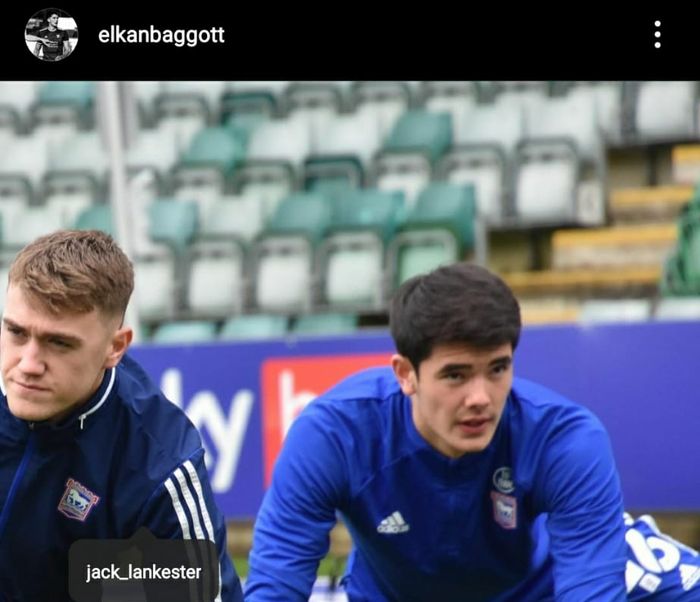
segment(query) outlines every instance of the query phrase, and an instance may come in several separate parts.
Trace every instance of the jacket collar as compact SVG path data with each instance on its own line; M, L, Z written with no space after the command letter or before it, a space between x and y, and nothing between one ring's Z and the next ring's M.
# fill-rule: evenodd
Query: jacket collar
M53 423L49 421L36 422L32 423L22 420L22 422L35 431L48 432L65 431L77 425L80 430L84 429L86 419L94 415L107 401L114 388L116 377L116 366L106 370L101 383L99 387L87 402L78 408L63 420L59 423ZM5 385L0 375L0 388L3 398L3 405L7 406L7 401Z

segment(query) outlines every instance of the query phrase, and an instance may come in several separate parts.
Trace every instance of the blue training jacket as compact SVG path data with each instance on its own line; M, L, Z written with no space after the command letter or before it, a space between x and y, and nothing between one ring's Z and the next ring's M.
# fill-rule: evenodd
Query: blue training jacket
M357 373L308 405L290 428L257 519L246 590L246 602L308 601L319 560L328 552L328 532L335 523L337 510L356 544L344 582L350 601L531 602L613 602L626 600L625 574L626 552L621 491L608 437L599 420L588 410L543 387L516 378L491 445L482 452L451 459L434 450L418 433L411 417L411 401L401 391L390 368L377 368Z
M238 602L242 600L241 585L227 554L225 523L214 502L205 465L200 435L184 413L166 398L137 363L125 355L116 368L107 370L102 383L91 400L59 425L21 421L10 413L4 391L0 398L0 600L25 601L68 601L68 554L71 543L81 539L128 539L141 527L146 527L159 539L208 539L215 542L219 554L220 584L217 601Z

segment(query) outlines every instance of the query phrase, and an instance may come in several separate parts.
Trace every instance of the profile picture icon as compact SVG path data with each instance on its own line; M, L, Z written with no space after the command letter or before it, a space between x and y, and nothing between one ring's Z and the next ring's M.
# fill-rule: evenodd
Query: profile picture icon
M74 50L78 41L78 30L75 20L67 13L61 9L47 8L36 12L29 20L25 28L25 40L27 47L32 54L41 60L49 62L55 62L67 58Z

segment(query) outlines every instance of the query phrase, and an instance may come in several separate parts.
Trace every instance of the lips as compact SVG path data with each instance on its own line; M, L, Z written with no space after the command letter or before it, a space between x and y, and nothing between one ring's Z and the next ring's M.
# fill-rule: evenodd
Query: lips
M49 389L35 385L20 382L16 381L13 381L16 385L23 389L31 391L42 392L42 391L46 391Z
M477 428L492 420L489 418L474 418L471 419L460 421L460 424L473 428Z

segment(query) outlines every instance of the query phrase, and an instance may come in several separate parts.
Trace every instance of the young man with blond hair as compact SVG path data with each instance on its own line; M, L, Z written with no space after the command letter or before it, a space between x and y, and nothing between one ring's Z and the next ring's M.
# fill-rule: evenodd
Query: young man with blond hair
M68 600L69 550L74 541L90 539L130 539L142 526L162 540L211 540L218 554L218 570L210 575L210 600L239 602L242 598L239 580L227 555L225 523L214 502L208 478L200 436L184 413L166 399L140 366L126 355L133 331L123 320L134 285L133 265L110 236L98 231L59 231L40 238L21 250L11 266L0 335L0 363L2 375L0 406L0 600Z

